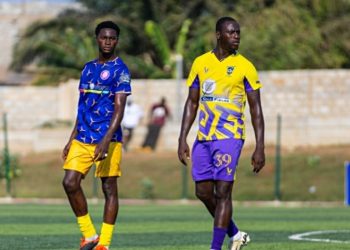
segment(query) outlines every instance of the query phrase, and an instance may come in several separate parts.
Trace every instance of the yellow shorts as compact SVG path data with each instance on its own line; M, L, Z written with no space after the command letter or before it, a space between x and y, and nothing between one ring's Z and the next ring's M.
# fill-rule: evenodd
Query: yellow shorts
M96 144L86 144L74 139L72 142L70 149L63 167L63 169L68 170L74 170L86 175L94 163L96 166L95 177L102 177L121 176L121 171L120 166L122 151L122 144L119 142L111 142L109 146L108 153L108 157L101 161L93 161Z

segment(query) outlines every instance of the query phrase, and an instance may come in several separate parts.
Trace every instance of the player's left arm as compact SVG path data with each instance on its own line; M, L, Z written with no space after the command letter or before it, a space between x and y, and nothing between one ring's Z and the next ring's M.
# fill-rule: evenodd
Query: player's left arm
M251 119L255 134L256 144L255 150L252 156L252 160L253 172L257 173L264 167L265 163L264 140L264 120L262 108L261 104L260 93L259 89L247 92L247 97L250 109Z
M123 118L126 101L128 94L126 93L116 93L115 96L114 102L115 102L113 115L110 123L109 128L106 133L102 140L96 147L95 152L95 156L94 160L99 161L104 159L108 153L108 151L109 145L112 139L115 132L118 128L120 125Z

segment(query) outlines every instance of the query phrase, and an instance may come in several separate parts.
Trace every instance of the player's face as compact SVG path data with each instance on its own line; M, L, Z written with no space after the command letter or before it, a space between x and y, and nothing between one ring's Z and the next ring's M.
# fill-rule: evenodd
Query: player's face
M98 36L97 37L97 42L99 47L99 51L103 54L111 54L113 53L118 42L116 30L108 28L105 28L100 31Z
M236 50L239 48L240 40L240 27L238 23L236 22L230 21L226 21L222 26L221 31L217 32L217 38L218 38L220 42L220 46L225 50Z

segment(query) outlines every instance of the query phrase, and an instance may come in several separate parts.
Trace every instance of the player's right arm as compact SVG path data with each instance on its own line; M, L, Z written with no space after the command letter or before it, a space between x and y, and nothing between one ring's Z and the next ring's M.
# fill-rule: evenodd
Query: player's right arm
M180 134L178 142L178 157L181 162L185 165L187 165L187 164L186 160L189 159L190 152L189 147L187 143L187 136L196 116L199 104L199 97L200 95L199 88L193 88L189 87L189 93L185 104L184 109L181 128Z
M70 137L68 142L65 146L62 153L62 159L65 160L66 160L71 144L74 138L76 137L77 133L77 120L76 118L75 124Z
M77 116L74 127L72 131L69 139L62 152L62 159L65 161L67 157L68 153L72 143L73 139L77 136L78 132L77 128L78 122L78 116ZM88 64L90 63L86 63L84 66L84 67L81 74L79 83L78 90L82 89L82 83L86 82L85 76L84 72L86 72L88 68ZM79 90L80 95L79 93L78 108L79 106L79 105L82 101L82 94ZM78 114L79 112L79 107L78 109Z

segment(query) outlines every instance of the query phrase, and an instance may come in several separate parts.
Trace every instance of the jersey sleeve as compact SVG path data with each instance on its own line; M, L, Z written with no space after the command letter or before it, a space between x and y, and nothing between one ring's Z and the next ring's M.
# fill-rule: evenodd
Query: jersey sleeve
M83 87L84 82L88 82L87 81L86 77L87 79L86 73L88 70L88 64L85 64L84 67L81 72L80 79L78 87L79 92Z
M257 71L253 64L249 63L248 63L246 72L244 77L244 81L245 91L248 92L256 90L261 88L262 86L262 85L259 79Z
M115 93L122 93L131 94L131 79L129 71L127 67L123 67L123 68L119 70L120 71L116 74L116 78L114 80L114 84L112 88L112 92Z
M186 82L187 86L191 88L199 88L199 80L197 67L198 63L197 58L193 63L192 67Z

